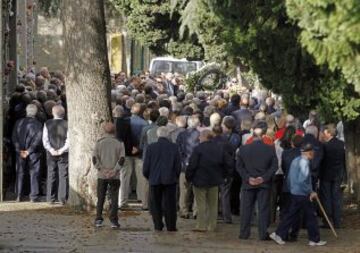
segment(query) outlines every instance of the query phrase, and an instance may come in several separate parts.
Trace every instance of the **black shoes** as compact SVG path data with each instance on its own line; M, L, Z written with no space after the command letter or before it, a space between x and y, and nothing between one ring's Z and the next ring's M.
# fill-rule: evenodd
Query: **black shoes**
M98 227L103 227L103 220L95 220L95 227L100 228Z

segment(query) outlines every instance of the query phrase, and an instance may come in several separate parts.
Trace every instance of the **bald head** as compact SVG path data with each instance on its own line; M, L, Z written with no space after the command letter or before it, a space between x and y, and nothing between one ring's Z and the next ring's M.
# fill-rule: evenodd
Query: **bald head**
M63 119L65 116L65 110L63 106L59 105L55 105L55 107L54 105L52 109L52 113L54 117L54 118Z

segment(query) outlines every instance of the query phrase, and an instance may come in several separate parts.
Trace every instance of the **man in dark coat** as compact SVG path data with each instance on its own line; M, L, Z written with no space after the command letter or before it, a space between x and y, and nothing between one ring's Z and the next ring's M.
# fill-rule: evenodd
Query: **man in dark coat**
M33 104L29 104L26 108L26 118L21 119L16 122L12 135L12 140L16 153L16 187L17 201L21 201L23 192L24 178L25 174L29 173L30 175L31 190L30 195L30 201L33 202L37 201L39 196L39 182L40 164L42 149L41 141L42 137L42 124L35 118L38 111L37 106Z
M252 121L253 116L252 112L248 109L249 103L249 101L247 97L243 97L241 100L240 109L233 111L231 115L235 118L236 124L236 130L240 130L241 122L246 119L251 119Z
M198 209L197 218L196 231L213 231L216 229L216 225L218 212L218 189L220 185L224 183L224 179L230 176L233 166L232 159L226 149L225 145L213 140L213 133L209 130L203 130L200 134L200 143L194 150L190 158L189 164L186 173L186 179L194 185L194 194Z
M143 165L143 174L149 182L150 188L150 208L153 219L154 225L156 231L162 231L164 226L163 221L163 215L165 218L165 223L168 231L176 231L177 204L176 199L176 187L181 170L180 155L176 144L171 143L168 139L169 130L163 126L157 129L158 141L149 145L146 152Z
M335 228L339 228L341 225L342 192L341 188L341 184L343 180L346 171L345 156L345 151L344 142L340 140L336 137L337 133L335 124L330 124L325 127L324 131L324 135L326 142L324 145L324 155L323 162L321 166L320 175L320 196L324 205L325 210L328 215L332 221Z
M230 115L235 111L239 109L240 103L240 96L237 94L235 94L231 96L231 99L229 104L225 110L225 115L229 116Z
M114 108L115 116L114 122L115 122L116 131L115 135L118 140L124 143L126 159L125 164L120 172L120 177L121 185L120 183L119 202L119 207L122 208L126 207L129 195L130 187L130 181L132 170L132 165L131 167L129 156L133 155L132 154L132 139L130 121L130 117L126 113L123 107L119 105Z
M291 198L290 190L288 188L287 179L292 161L301 155L301 148L303 141L303 137L299 135L294 135L291 141L292 148L284 150L281 157L281 167L284 174L283 183L282 194L282 198L280 213L280 220L282 220L288 212L289 210ZM288 236L285 240L292 241L296 241L297 239L298 233L300 229L300 219L299 219L294 223Z
M254 129L254 142L250 144L240 147L237 157L237 163L236 168L241 176L242 180L240 216L240 221L241 225L239 239L248 239L250 235L250 224L256 200L257 201L259 213L259 223L258 227L260 240L268 240L269 236L267 230L270 223L270 191L272 178L278 168L278 163L274 147L264 144L262 140L264 126L263 127L264 122L260 122Z
M305 129L305 133L303 141L304 144L310 144L313 146L314 152L314 158L311 162L311 173L313 186L316 191L316 187L318 180L320 168L324 153L323 149L323 145L318 139L318 135L319 131L317 127L313 125L310 125Z

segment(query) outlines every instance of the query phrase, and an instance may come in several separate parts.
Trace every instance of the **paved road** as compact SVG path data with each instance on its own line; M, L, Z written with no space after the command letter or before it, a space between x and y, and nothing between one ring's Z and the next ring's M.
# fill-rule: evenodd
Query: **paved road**
M294 253L320 252L333 253L339 253L360 252L360 230L343 229L339 231L340 238L336 241L327 229L322 231L322 238L329 241L328 246L314 249L306 246L307 241L305 231L303 231L298 242L280 246L276 245L272 242L261 242L256 239L256 227L252 228L252 239L245 241L237 239L239 227L237 223L232 225L224 224L219 224L218 231L214 233L202 234L195 233L191 231L194 226L194 220L179 220L178 227L180 232L172 233L168 232L156 233L151 230L152 226L151 219L148 213L135 211L122 212L120 222L122 226L120 230L115 231L110 228L107 220L106 226L100 229L95 229L92 224L94 217L90 214L81 214L64 207L51 207L44 203L6 203L0 205L0 252L87 252L101 253L112 252L139 252L170 253L174 252L185 253L275 253L289 252Z

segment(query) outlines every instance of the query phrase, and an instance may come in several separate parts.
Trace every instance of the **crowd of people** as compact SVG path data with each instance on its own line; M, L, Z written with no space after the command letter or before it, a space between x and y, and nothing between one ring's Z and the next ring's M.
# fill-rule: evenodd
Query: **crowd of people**
M300 228L305 224L309 237L309 246L320 246L326 244L320 238L316 206L312 201L320 198L335 228L341 228L342 191L341 186L346 175L345 166L345 146L336 124L322 124L316 111L311 111L307 120L303 123L293 115L286 113L279 98L274 98L267 91L245 89L239 94L230 94L229 90L186 92L181 76L169 73L154 77L147 72L128 79L124 72L112 76L113 87L111 93L113 116L113 122L103 123L104 136L95 144L92 161L98 171L97 194L98 199L95 223L97 227L103 226L103 208L107 192L111 203L110 219L112 228L119 228L118 210L127 209L132 191L136 193L136 199L141 202L142 210L151 210L155 231L162 231L165 225L168 231L177 231L177 217L184 219L196 219L195 232L215 231L219 217L226 223L232 224L234 215L240 215L240 239L249 239L252 221L257 218L259 240L273 240L279 244L297 240ZM7 161L10 169L12 160L16 166L16 173L8 172L8 181L11 185L11 174L15 175L16 201L22 201L26 193L24 189L26 174L30 176L30 201L39 201L41 194L45 195L48 202L65 204L68 196L68 156L69 148L66 109L65 77L61 72L50 73L45 67L38 72L30 72L23 76L9 102L6 132L9 140ZM268 230L271 223L278 219L279 226L271 235ZM328 226L324 220L324 227Z

